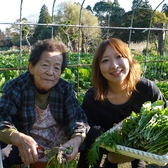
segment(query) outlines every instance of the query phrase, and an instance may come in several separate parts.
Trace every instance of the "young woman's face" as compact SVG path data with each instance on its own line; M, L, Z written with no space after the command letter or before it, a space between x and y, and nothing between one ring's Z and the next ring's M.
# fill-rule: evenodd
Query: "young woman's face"
M41 55L41 57L37 64L33 66L32 63L29 63L29 70L31 74L32 74L34 78L34 82L36 86L38 89L47 91L55 85L56 85L60 77L61 73L61 68L63 60L63 58L62 53L58 52L56 52L44 51Z
M117 83L122 83L126 78L128 74L130 69L129 62L127 58L122 57L122 55L120 54L112 48L110 47L112 46L108 45L102 57L100 64L100 68L102 75L106 78L108 82Z

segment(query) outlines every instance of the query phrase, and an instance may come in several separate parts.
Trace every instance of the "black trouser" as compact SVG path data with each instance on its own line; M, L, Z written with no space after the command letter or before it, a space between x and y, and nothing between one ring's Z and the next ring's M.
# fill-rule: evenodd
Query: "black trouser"
M88 159L87 161L87 156L88 150L93 143L95 139L96 138L103 132L105 131L100 127L98 126L96 127L94 127L90 128L90 129L84 142L85 149L80 151L80 157L78 163L77 168L89 168ZM98 158L96 165L93 166L93 168L98 168L96 167L100 168L99 167L101 160L102 157L105 152L105 150L101 148L100 151L99 159L100 158L99 160Z
M132 168L145 168L145 166L144 161L138 160L140 159L135 159L135 160L131 162ZM106 158L106 161L104 167L105 168L118 168L118 164L113 163L109 162Z
M20 157L19 154L18 148L16 146L12 146L12 150L10 152L9 157L5 157L5 159L3 161L3 168L9 168L15 164L20 164L24 163L22 162ZM7 144L1 143L1 144L1 149L7 146L5 145Z
M89 168L89 166L87 158L88 149L90 148L96 138L101 135L102 131L103 132L105 131L100 127L94 127L90 129L84 142L85 144L85 150L81 150L80 153L80 157L78 163L77 168ZM135 159L135 160L131 162L132 168L145 168L145 166L144 162L138 159ZM100 166L100 165L102 158L103 154L107 154L109 152L104 149L100 148L100 153L99 157L100 156L96 164L97 165L93 165L92 168L99 168ZM118 168L118 164L113 163L109 162L106 158L104 165L104 168Z

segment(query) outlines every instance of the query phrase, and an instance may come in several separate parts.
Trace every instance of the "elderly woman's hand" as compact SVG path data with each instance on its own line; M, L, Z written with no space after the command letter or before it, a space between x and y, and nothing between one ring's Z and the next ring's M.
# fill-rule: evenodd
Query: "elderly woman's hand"
M28 165L28 164L37 162L38 160L37 146L38 146L35 140L31 137L19 132L13 132L11 135L10 139L12 144L18 147L18 149L20 154L21 160L22 158L23 163Z
M82 138L79 136L75 136L75 137L71 139L67 142L64 144L63 143L63 147L67 148L71 146L73 146L73 150L72 153L66 155L67 162L68 161L69 161L73 160L76 156L79 150L80 145L82 141Z
M131 162L136 159L134 158L133 158L123 155L111 152L107 154L109 155L107 156L108 160L112 163L120 163Z

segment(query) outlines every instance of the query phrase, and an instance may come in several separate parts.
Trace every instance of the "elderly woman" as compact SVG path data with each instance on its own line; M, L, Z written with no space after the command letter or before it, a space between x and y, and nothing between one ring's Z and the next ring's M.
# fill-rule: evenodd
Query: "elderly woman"
M13 144L9 157L5 157L3 161L4 168L10 167L14 164L19 163L30 164L30 167L45 167L48 160L47 156L40 159L39 160L37 148L41 146L46 149L52 149L53 147L61 145L66 148L72 146L74 147L72 153L66 156L67 161L74 159L78 152L78 150L86 135L86 133L89 127L87 123L87 119L85 113L79 106L71 84L59 77L64 70L67 64L67 50L64 44L51 39L47 39L42 41L38 41L32 48L29 60L28 69L29 71L22 74L18 77L6 83L3 94L0 100L0 137L1 145L6 144Z

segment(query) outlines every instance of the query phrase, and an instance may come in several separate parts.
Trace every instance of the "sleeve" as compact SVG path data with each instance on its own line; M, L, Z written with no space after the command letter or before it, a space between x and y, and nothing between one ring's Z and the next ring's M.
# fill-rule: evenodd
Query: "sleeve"
M1 141L7 144L11 144L10 137L13 132L17 132L17 130L12 128L5 128L7 129L0 130L0 141Z
M89 124L92 128L94 126L98 126L102 125L100 123L100 118L101 116L99 114L100 108L99 106L100 102L96 101L94 98L94 92L92 88L88 90L85 95L83 100L82 107L86 114L88 119Z
M70 84L67 89L67 93L65 93L66 96L65 100L66 118L66 122L68 123L68 127L71 134L71 138L73 138L75 136L80 136L83 141L86 136L86 134L90 128L87 121L87 117L85 113L81 107L79 106L78 101L76 97L72 86Z
M159 89L155 83L151 81L152 90L153 92L151 100L152 98L152 102L156 101L157 100L162 100L166 103L165 104L164 106L167 107L168 105L167 101L163 94Z
M13 124L13 118L16 118L17 113L16 100L18 100L18 97L15 97L14 94L15 91L14 90L10 84L11 83L7 83L4 88L4 91L2 97L0 99L0 141L4 142L8 144L10 143L10 134L11 136L12 132L17 131L16 127Z
M145 78L141 78L137 85L137 91L139 92L137 92L140 97L138 97L142 99L142 101L146 100L144 101L151 101L152 103L156 101L157 100L163 100L165 103L165 107L167 107L168 103L167 105L167 101L164 96L163 93L162 93L154 82Z
M10 140L10 135L14 132L18 130L9 122L5 121L1 122L0 123L0 141L5 142L3 143L10 144L11 143Z
M18 107L20 106L21 102L21 92L19 87L17 87L15 83L10 82L5 85L3 93L0 99L0 122L5 121L11 122L12 123L13 118L17 115L18 111ZM14 86L15 84L15 88Z

